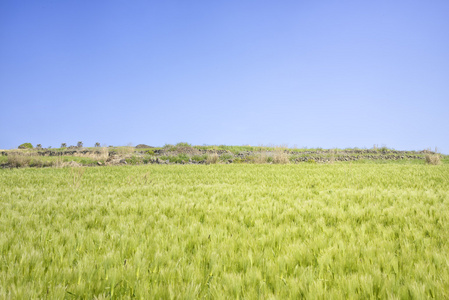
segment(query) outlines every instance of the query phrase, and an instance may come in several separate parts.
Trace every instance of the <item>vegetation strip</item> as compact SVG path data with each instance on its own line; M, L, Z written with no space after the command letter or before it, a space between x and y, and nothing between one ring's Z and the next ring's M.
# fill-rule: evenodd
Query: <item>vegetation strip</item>
M179 143L175 145L166 145L160 148L150 147L142 144L135 147L99 147L87 148L74 146L55 149L35 149L25 148L21 145L23 149L0 151L0 167L5 168L28 167L39 167L94 166L117 165L130 164L134 165L141 164L209 164L222 163L226 164L235 163L269 164L312 163L325 163L361 161L403 161L416 163L420 160L429 164L449 163L449 157L429 150L417 151L399 151L386 148L360 149L295 149L282 147L221 146L195 146L185 143Z

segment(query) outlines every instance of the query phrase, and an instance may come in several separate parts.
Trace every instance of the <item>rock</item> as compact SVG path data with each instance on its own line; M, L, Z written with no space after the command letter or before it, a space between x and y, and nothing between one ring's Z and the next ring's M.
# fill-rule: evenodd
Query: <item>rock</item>
M103 165L102 162L98 161L97 163L99 166Z

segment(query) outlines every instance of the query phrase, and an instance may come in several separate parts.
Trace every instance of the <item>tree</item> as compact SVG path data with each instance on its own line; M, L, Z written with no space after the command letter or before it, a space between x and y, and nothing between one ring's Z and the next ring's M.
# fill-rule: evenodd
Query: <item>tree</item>
M96 142L95 145L95 147L100 147L100 143L98 142Z
M42 149L42 145L41 144L37 144L36 147L38 149Z
M22 149L32 149L33 147L31 143L24 143L22 144L17 148Z
M78 148L82 148L83 146L83 142L82 141L78 141L77 146Z
M61 146L61 148L66 148L67 146L67 144L66 143L62 143Z

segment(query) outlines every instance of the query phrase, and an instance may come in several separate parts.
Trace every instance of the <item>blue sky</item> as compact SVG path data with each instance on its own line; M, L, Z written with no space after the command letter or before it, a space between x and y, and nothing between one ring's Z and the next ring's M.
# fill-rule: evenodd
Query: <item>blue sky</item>
M83 140L85 146L93 146L95 142L108 145L146 144L156 146L172 143L251 145L284 144L301 147L371 147L375 144L402 150L420 150L437 146L442 153L449 153L449 1L209 1L204 0L182 1L6 1L0 3L0 149L14 148L23 142L58 147L64 142L71 145Z

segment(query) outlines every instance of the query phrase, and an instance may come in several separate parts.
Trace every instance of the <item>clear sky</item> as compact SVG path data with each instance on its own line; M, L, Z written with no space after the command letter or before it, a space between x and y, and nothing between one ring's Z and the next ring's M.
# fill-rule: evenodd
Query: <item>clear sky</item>
M382 0L378 1L288 1L238 0L90 1L40 1L2 0L0 7L0 149L14 148L25 142L58 148L62 142L74 146L79 140L92 147L96 141L107 145L147 144L159 147L167 143L188 142L194 144L258 145L277 144L302 147L371 147L375 144L401 150L420 150L437 146L440 152L449 154L449 1Z

